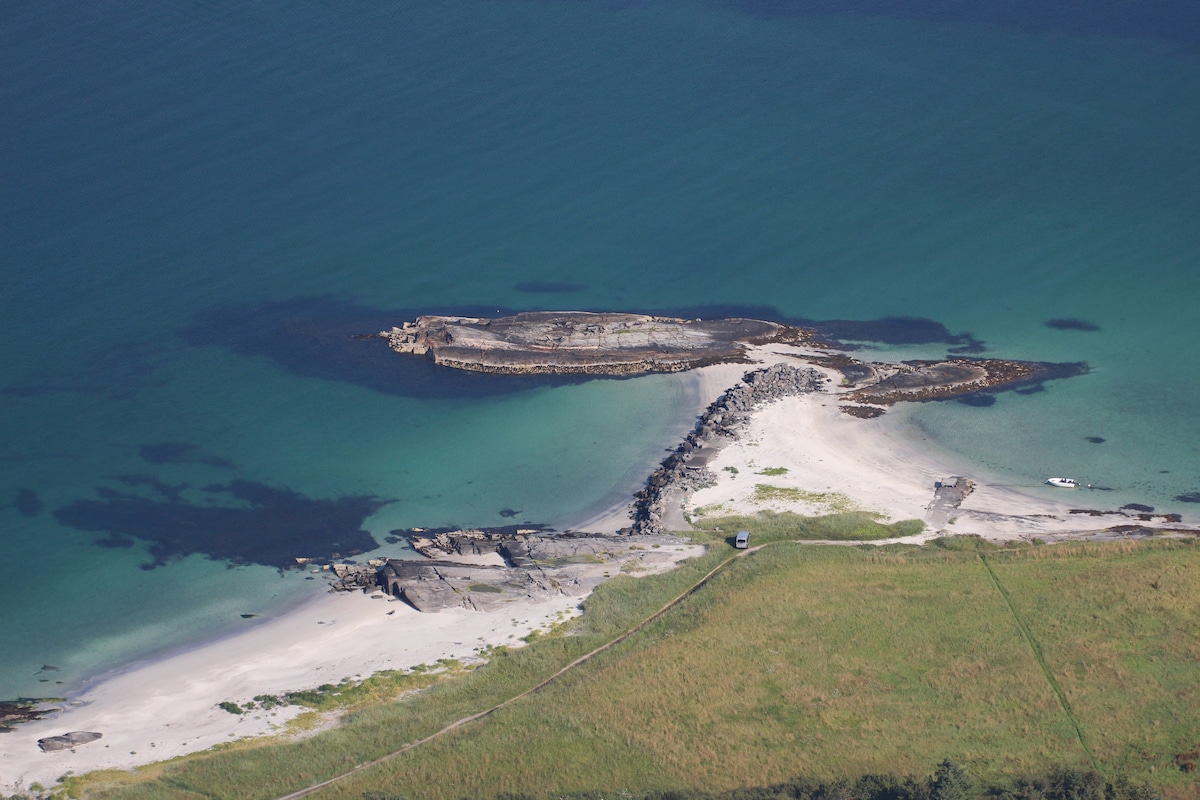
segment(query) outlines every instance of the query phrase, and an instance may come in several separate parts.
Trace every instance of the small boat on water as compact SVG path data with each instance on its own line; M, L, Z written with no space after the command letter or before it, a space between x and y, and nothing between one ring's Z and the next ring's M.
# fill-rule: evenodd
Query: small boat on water
M1061 488L1078 488L1078 482L1073 478L1053 477L1045 480L1045 484Z

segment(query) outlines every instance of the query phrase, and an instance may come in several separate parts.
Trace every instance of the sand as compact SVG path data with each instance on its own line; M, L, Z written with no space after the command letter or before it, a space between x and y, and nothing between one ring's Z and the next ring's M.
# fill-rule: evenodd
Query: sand
M400 602L355 593L323 594L296 609L246 631L106 677L70 700L71 704L56 718L23 724L0 740L0 792L11 793L37 782L49 787L68 770L77 774L99 769L125 769L201 750L236 739L281 732L286 723L305 709L289 707L237 716L217 707L224 700L243 703L256 695L311 688L347 678L361 678L381 670L434 664L439 658L473 659L482 645L518 644L531 631L577 613L580 598L563 596L540 601L516 601L502 611L485 614L458 608L425 615ZM100 731L104 738L71 751L41 753L37 739L71 731Z

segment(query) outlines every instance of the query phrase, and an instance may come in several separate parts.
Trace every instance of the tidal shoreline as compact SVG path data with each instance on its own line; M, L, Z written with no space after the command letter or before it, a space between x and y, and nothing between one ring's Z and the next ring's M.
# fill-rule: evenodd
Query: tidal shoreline
M0 760L0 789L11 793L36 782L51 786L65 772L131 768L246 737L277 735L302 709L287 706L235 717L216 704L365 677L380 670L431 664L443 658L475 659L484 646L517 643L526 634L577 612L583 592L512 601L485 613L456 607L425 615L379 592L322 595L247 630L111 674L84 687L58 717L29 723L4 736L5 750ZM1023 494L976 477L974 493L957 508L956 519L929 519L935 482L964 469L916 440L903 405L879 419L862 419L842 412L841 397L854 389L840 384L844 375L792 346L758 346L747 355L752 362L708 365L690 373L695 409L709 409L750 370L780 364L820 371L827 379L801 393L769 397L729 419L732 435L718 434L703 445L705 486L669 486L658 525L685 531L689 517L699 526L719 508L738 514L775 509L826 514L836 493L857 507L896 519L925 519L930 526L926 533L905 541L919 542L941 533L973 533L991 538L1078 538L1096 535L1125 520L1072 513L1071 502L1079 496ZM631 525L628 501L580 523L575 529L613 533ZM40 753L36 740L73 731L103 732L104 739L57 753ZM796 490L796 501L763 503L753 497L758 482ZM1139 531L1197 531L1192 521L1136 520ZM698 546L677 543L673 555L653 567L664 569L698 551Z

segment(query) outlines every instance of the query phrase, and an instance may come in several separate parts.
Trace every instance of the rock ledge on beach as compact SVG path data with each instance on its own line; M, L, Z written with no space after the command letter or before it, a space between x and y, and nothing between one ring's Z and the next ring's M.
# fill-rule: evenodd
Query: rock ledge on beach
M552 536L534 536L522 533L492 533L484 540L473 530L440 535L434 540L422 536L422 553L429 560L389 559L378 573L379 583L388 594L424 612L456 607L488 611L519 599L585 595L609 577L621 571L655 571L676 561L679 547L689 545L685 540L669 536L638 536L566 532ZM469 553L485 540L484 555L496 554L502 563L474 563L450 559L465 552Z
M75 747L95 741L102 738L102 734L98 732L74 731L65 734L39 739L37 743L42 752L53 752L71 749Z

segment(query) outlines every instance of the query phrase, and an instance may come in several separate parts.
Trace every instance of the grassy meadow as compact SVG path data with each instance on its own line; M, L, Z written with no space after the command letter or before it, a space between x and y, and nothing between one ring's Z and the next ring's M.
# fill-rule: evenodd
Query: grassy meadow
M1200 548L1194 540L995 549L973 540L955 540L942 546L822 547L778 540L729 563L711 581L643 629L533 694L486 717L325 789L316 797L360 799L369 792L405 798L488 798L509 792L549 796L571 792L698 788L714 790L769 784L800 776L833 777L875 772L927 774L943 757L955 760L988 784L1062 763L1151 782L1175 800L1200 796L1200 774L1181 771L1175 757L1200 746ZM585 616L519 650L499 651L487 666L442 680L404 700L360 707L338 728L299 742L244 745L147 769L134 776L73 782L74 793L96 798L270 798L332 776L523 692L575 658L636 625L735 552L717 538L710 553L662 576L613 578L587 600Z

